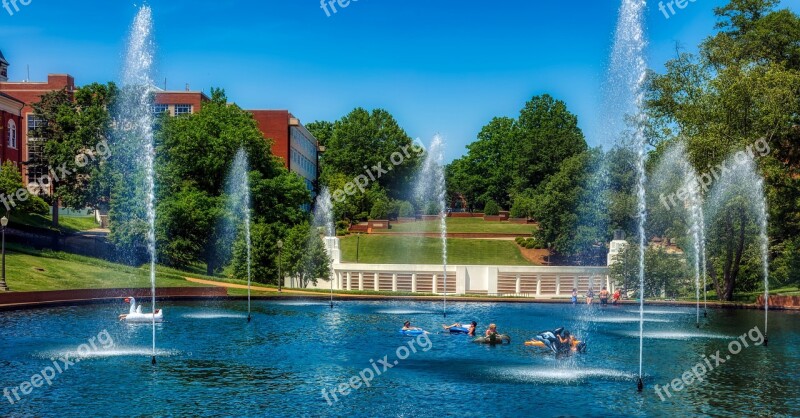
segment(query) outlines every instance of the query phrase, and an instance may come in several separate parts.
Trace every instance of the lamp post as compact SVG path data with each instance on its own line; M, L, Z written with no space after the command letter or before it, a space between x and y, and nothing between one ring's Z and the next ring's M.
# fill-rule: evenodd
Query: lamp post
M279 240L277 243L278 248L279 252L278 268L279 268L278 292L282 292L282 285L283 279L281 270L282 262L282 253L283 241Z
M2 275L0 278L0 291L9 291L6 281L5 255L5 230L8 223L8 218L4 215L0 221L0 225L2 225Z
M359 261L360 243L360 237L361 233L357 233L357 258L356 262L358 265Z

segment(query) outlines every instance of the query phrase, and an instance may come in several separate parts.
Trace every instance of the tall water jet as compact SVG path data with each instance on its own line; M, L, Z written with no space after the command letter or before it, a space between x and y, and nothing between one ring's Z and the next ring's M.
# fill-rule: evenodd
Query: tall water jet
M644 57L646 45L644 29L644 12L646 5L645 0L623 0L619 12L610 62L606 96L609 102L605 104L606 112L610 112L607 133L615 138L621 138L622 133L628 128L632 128L630 144L636 152L638 233L639 239L640 316L639 375L637 385L640 392L643 386L644 288L644 260L646 244L645 224L646 220L646 173L645 169L646 151L646 140L644 132L644 85L646 77L647 65ZM626 121L633 125L627 127Z
M756 163L753 156L744 151L740 151L723 163L722 167L727 167L722 172L710 195L708 206L709 219L711 220L710 227L718 226L719 222L726 221L729 225L728 230L733 231L737 225L733 215L738 215L738 221L739 233L742 240L745 236L748 224L754 224L758 232L757 247L760 254L764 291L764 327L765 345L768 344L769 279L769 259L768 216L764 185L764 179L759 175Z
M316 199L314 213L314 227L322 230L324 235L324 241L326 250L334 265L340 263L340 254L339 240L336 234L334 222L333 206L330 192L327 187L323 187ZM333 297L333 283L335 274L333 268L329 275L330 285L330 307L334 308Z
M444 140L438 133L434 137L428 150L423 164L418 176L416 188L416 195L419 202L424 205L431 203L436 204L439 214L439 224L441 244L441 251L443 270L443 316L447 316L447 206L446 185L444 171ZM434 288L434 292L438 289Z
M684 142L677 142L671 146L661 155L660 160L653 174L650 189L659 194L658 199L659 203L653 205L652 212L662 211L661 218L665 220L676 220L676 214L685 215L685 221L690 239L693 259L696 305L696 327L700 327L700 295L702 270L701 266L704 261L704 245L703 200L701 194L701 187L697 173L689 161ZM667 232L667 225L662 225L663 232Z
M121 158L124 169L131 179L124 187L130 189L128 197L136 207L126 208L132 213L144 216L147 226L146 237L147 251L149 258L152 312L156 313L156 279L155 198L153 126L151 69L154 59L153 26L151 9L147 6L142 6L139 10L132 24L128 39L122 74L120 96L115 111L114 136L116 144L127 158ZM156 339L155 316L153 314L152 329L152 364L156 364ZM140 202L144 203L144 208L139 208Z
M244 234L246 250L246 260L248 308L247 322L251 321L252 244L251 237L251 193L249 181L249 163L247 154L244 148L240 148L237 152L227 178L225 188L228 199L228 209L229 215L234 222L229 224L228 231L235 231L239 229L234 226L236 218L241 219L240 224ZM228 233L228 238L233 234Z

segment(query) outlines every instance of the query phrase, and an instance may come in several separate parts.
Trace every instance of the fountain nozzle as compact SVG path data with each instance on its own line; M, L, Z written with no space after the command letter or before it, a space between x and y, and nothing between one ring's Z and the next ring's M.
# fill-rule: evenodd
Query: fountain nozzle
M766 334L764 338L764 342L763 344L765 347L768 346L769 339L767 335Z
M707 311L704 311L704 318L707 318Z
M643 381L641 377L639 377L637 383L637 390L638 392L642 392L644 386Z
M696 324L696 328L699 329L700 328L700 324L698 321Z
M154 356L152 356L151 364L154 366L155 366L157 362L156 361L156 357Z
M248 314L247 321L249 324L251 321L251 316L252 315Z

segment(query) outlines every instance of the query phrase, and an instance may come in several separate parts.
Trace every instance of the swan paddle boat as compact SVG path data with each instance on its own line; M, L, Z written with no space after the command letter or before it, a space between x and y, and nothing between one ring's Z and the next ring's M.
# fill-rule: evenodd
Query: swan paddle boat
M143 313L141 305L136 306L136 300L132 296L124 299L125 303L130 303L130 309L128 314L123 314L119 315L119 320L131 323L137 323L162 322L163 320L163 309L157 309L154 314L150 313Z

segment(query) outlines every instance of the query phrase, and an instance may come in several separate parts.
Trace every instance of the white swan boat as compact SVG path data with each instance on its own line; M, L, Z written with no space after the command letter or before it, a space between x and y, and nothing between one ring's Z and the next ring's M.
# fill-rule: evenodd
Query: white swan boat
M130 303L130 309L128 314L122 314L119 316L119 320L129 322L136 323L163 322L163 309L156 309L155 314L149 313L142 313L142 305L137 306L135 298L129 297L124 299L126 303Z

